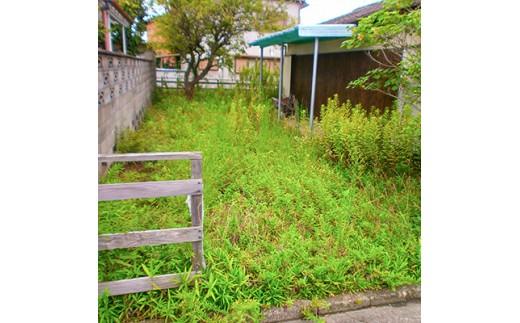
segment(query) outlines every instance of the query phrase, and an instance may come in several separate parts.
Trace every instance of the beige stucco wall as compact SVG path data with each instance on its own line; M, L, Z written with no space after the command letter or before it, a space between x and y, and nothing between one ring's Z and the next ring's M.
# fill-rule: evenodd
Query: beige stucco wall
M346 49L341 47L342 42L346 40L342 38L338 39L325 40L321 39L319 42L319 54L329 53L333 53L351 51L359 51L371 49L377 49L378 47L365 48L353 49ZM308 43L294 44L289 44L287 50L286 55L310 55L314 53L314 42L312 41Z
M282 23L288 28L299 23L300 12L300 8L298 4L293 2L285 2L284 4L288 19ZM260 33L256 31L244 32L244 39L246 44L266 35L270 33ZM264 57L271 57L280 58L280 46L272 46L264 48ZM260 56L260 46L246 46L245 51L245 55L250 56ZM270 0L264 2L272 6L278 6L280 3L280 1Z
M272 46L264 48L264 57L273 57L280 58L280 46ZM244 39L247 44L259 38L265 36L256 31L244 32ZM253 56L260 57L260 46L245 46L245 55L249 56Z
M287 2L287 0L285 4L286 8L286 11L288 15L289 18L287 22L287 25L295 25L300 23L300 5L294 2Z

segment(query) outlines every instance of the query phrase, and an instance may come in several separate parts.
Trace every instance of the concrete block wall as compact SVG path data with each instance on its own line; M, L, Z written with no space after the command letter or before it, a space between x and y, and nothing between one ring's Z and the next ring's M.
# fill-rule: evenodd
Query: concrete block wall
M118 137L124 129L136 129L143 117L145 109L151 104L152 95L155 85L155 66L154 59L135 57L118 53L99 50L98 55L98 153L103 154L113 153Z

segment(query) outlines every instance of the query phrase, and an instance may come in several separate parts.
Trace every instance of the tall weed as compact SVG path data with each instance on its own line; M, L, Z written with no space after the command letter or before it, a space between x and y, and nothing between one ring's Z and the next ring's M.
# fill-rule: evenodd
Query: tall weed
M318 299L340 293L404 285L420 281L420 181L412 176L381 177L368 171L352 181L351 168L328 164L321 156L321 146L312 145L296 132L290 132L277 121L274 111L262 97L250 101L246 92L224 89L205 89L197 92L191 102L174 90L165 91L148 111L140 128L122 136L117 146L119 153L161 151L202 151L203 157L204 205L204 249L207 267L199 277L174 289L99 298L99 320L103 322L132 322L148 319L165 319L169 322L257 322L264 306L289 304L294 299ZM184 197L99 202L99 234L190 226L190 218ZM192 249L190 243L104 251L98 252L98 281L125 279L153 275L190 271ZM139 164L114 163L101 182L108 183L184 179L190 177L190 166L188 161L158 161Z
M262 87L260 83L260 63L255 63L254 65L243 68L240 74L240 81L237 88L241 93L249 96L258 97L262 95L268 98L277 97L278 93L279 72L279 68L269 69L265 63L262 73Z
M410 109L406 108L401 111L396 109L382 111L375 109L368 111L360 105L354 106L348 101L340 105L337 95L327 101L327 105L322 106L322 112L319 124L322 135L318 139L319 145L326 156L344 166L353 168L360 172L364 172L369 170L379 174L393 175L398 174L418 174L420 170L420 116L412 114Z

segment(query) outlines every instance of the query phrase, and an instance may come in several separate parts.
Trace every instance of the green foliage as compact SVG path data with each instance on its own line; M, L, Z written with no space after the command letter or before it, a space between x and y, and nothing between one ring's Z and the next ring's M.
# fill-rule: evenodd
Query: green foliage
M340 106L337 95L333 98L328 100L327 106L323 105L320 126L323 134L319 139L321 146L328 157L346 166L355 168L361 171L370 170L377 173L394 175L399 173L420 174L420 116L412 114L408 108L403 111L395 110L387 110L383 113L378 109L368 112L359 105L353 107L348 101Z
M98 48L104 49L105 47L105 29L102 20L98 20Z
M152 1L148 0L119 0L118 3L122 8L133 20L129 28L125 28L125 32L127 49L127 53L131 55L136 55L145 51L146 45L143 39L143 35L146 30L147 9L151 4ZM121 46L120 50L122 51L122 37L121 26L117 23L113 22L113 25L111 29L113 46L116 48ZM98 23L98 48L104 48L105 35L104 34L105 30L101 19Z
M286 129L277 119L270 105L260 97L254 100L236 90L206 89L198 92L191 101L171 90L165 91L148 111L138 131L126 133L118 142L118 152L182 151L201 151L203 155L204 200L204 245L207 267L200 277L183 283L180 288L99 299L99 318L105 322L126 322L166 317L171 322L258 322L261 308L270 305L281 306L295 299L318 299L337 294L420 282L420 183L417 178L404 175L387 178L371 173L358 173L323 159L319 145ZM191 220L183 197L99 202L99 234L188 226ZM98 253L98 281L133 278L154 275L190 271L192 250L190 243L105 251ZM162 161L136 164L113 164L102 182L106 183L181 179L190 177L190 166L188 161Z
M223 319L224 322L229 323L234 323L259 322L261 319L260 309L260 305L257 301L253 300L246 300L242 301L238 301L232 304L230 311Z
M287 13L279 6L267 5L261 0L224 0L220 1L206 0L163 0L158 2L165 7L167 13L157 18L157 41L151 45L157 49L162 49L180 55L181 60L188 64L184 82L185 94L189 99L193 96L195 86L209 71L214 66L222 66L231 68L233 61L233 56L244 51L245 43L243 36L244 32L254 30L262 32L274 30L281 27L278 23L287 17Z
M261 88L260 84L260 63L256 62L253 66L243 68L240 73L240 77L239 90L248 90L252 92L257 93L262 90L264 95L269 98L277 96L279 77L279 68L269 69L265 63L262 71L263 85Z
M147 18L147 8L151 6L153 1L151 0L118 0L118 3L123 9L133 20L131 27L126 29L127 51L129 55L136 55L145 51L146 45L143 39L143 36L146 31Z
M365 75L361 76L357 79L350 82L349 85L350 88L360 87L366 90L380 91L381 90L386 94L396 93L399 89L401 78L400 74L398 69L384 68L374 68L366 73Z
M347 87L357 87L369 90L378 91L397 98L396 93L401 88L402 98L405 103L416 108L420 105L421 85L421 51L420 47L421 27L421 16L420 5L414 5L414 0L385 0L383 9L361 19L352 32L352 37L343 42L342 48L365 48L373 46L381 46L382 50L373 54L369 51L367 53L380 67L372 70L363 76L349 83Z
M318 314L319 310L322 310L330 308L330 304L323 300L317 299L316 298L311 301L310 305L303 308L302 313L304 319L312 321L316 323L325 323L326 321L322 318L320 318Z

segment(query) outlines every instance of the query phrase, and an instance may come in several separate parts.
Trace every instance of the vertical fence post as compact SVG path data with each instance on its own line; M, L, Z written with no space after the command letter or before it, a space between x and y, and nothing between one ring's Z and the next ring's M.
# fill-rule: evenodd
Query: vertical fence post
M203 227L202 210L202 192L201 194L191 195L191 210L192 226L199 226ZM193 266L193 271L199 271L205 268L205 262L203 248L203 242L201 238L201 241L193 242L192 244L194 253L194 257L192 262ZM202 179L202 159L192 159L191 162L191 174L192 179ZM200 236L203 238L203 229Z

